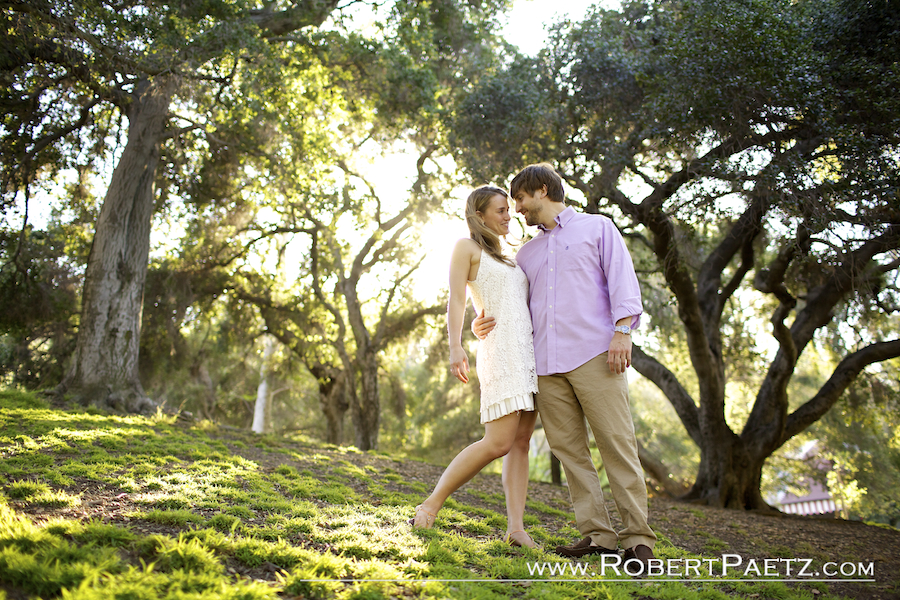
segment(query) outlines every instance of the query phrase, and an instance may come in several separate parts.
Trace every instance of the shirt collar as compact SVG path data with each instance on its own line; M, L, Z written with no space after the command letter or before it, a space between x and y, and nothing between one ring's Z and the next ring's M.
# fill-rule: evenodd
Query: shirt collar
M571 206L568 206L556 216L554 220L558 226L563 227L577 214ZM551 231L547 228L543 224L539 224L538 228L545 232Z

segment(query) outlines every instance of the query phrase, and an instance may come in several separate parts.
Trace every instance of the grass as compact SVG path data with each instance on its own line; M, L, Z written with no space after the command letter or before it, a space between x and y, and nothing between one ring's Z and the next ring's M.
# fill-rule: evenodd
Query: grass
M575 564L540 550L514 549L498 539L506 527L502 495L472 492L483 503L475 507L452 497L433 530L412 531L406 522L427 486L408 481L394 470L359 464L350 459L368 456L355 450L318 445L302 438L279 439L221 430L206 422L184 427L172 417L128 417L52 409L33 395L0 391L0 598L63 598L67 600L183 598L261 600L265 599L332 598L351 600L452 598L480 600L499 599L656 598L660 599L777 598L796 600L830 597L818 584L789 586L765 581L705 583L599 578L600 556ZM536 541L548 548L579 536L570 526L552 531L544 525L572 521L568 509L528 500L527 524ZM662 533L656 552L661 558L702 560L706 558L674 547ZM535 565L572 567L563 574L535 573ZM708 551L715 555L726 543L708 535Z

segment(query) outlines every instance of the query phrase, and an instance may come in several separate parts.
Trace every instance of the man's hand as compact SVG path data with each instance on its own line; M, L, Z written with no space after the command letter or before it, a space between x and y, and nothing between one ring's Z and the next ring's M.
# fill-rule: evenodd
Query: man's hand
M484 340L489 333L493 330L496 325L494 317L486 317L483 309L481 313L472 321L472 333L481 340ZM630 348L629 350L629 357L630 355Z
M624 373L631 364L632 348L632 343L631 336L616 331L610 344L608 355L608 365L612 373L620 374Z

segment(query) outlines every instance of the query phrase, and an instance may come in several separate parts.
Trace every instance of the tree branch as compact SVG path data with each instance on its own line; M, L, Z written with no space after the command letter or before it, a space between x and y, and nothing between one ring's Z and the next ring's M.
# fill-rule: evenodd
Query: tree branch
M330 14L339 4L339 0L303 0L282 11L275 12L270 5L263 9L250 11L250 18L258 27L264 31L263 38L273 38L285 35L307 26L320 26Z
M874 256L897 247L900 242L900 225L890 225L885 233L868 241L855 250L846 252L824 283L814 288L808 295L806 305L796 316L788 334L781 322L789 310L792 299L785 299L773 315L773 323L781 348L772 362L757 395L754 405L741 436L753 456L766 456L783 444L790 421L792 430L799 431L817 419L833 404L839 394L864 366L875 360L862 363L860 358L847 362L853 355L841 363L846 367L837 369L832 379L839 390L833 395L823 388L816 402L807 403L810 407L788 418L786 414L788 404L787 389L798 357L817 330L832 320L834 307L865 278L865 271L870 268ZM786 261L781 258L782 253L789 257L794 250L784 249L777 261L783 265ZM857 355L864 358L878 353L873 350ZM801 232L797 236L802 240L805 234ZM774 288L784 284L776 281ZM772 285L771 273L767 285ZM852 377L845 377L852 372Z
M319 265L320 260L319 255L319 236L323 228L320 223L314 221L317 226L311 234L310 261L310 269L313 291L316 297L334 318L335 322L339 329L339 339L343 339L346 333L346 327L342 316L339 310L326 297L321 287L321 283Z
M697 406L686 390L680 383L672 372L654 358L648 355L637 345L633 345L632 354L633 365L638 372L656 385L665 395L672 405L693 441L699 446L702 438Z
M752 247L752 242L762 230L762 221L770 205L769 194L757 193L752 198L745 211L703 263L698 274L698 295L703 305L702 311L705 317L710 323L710 330L718 333L722 310L727 301L736 290L744 275L752 268L754 257ZM722 274L739 249L742 253L742 263L729 284L720 292Z
M439 316L446 312L446 305L435 305L433 306L419 308L411 312L400 315L394 314L388 318L382 332L380 341L381 347L385 347L394 341L402 338L410 333L419 324L422 317L429 316Z
M723 287L719 304L718 313L721 314L727 299L732 297L739 287L747 273L753 268L755 261L755 253L753 247L753 239L746 239L742 248L741 257L741 263L730 281Z
M379 317L379 322L376 328L375 341L376 346L381 347L385 328L391 304L398 290L404 281L408 279L421 265L425 257L423 256L409 269L394 281L388 294L388 297L382 306Z
M779 446L783 444L796 434L800 433L823 416L835 403L863 369L869 365L891 359L900 356L900 339L891 341L874 343L849 355L842 360L826 383L822 387L815 396L801 406L788 416L786 425L779 442Z
M877 255L900 247L900 224L890 224L884 233L867 241L855 250L845 253L841 261L834 269L830 277L822 284L812 289L807 297L807 304L797 316L791 328L791 333L799 351L811 340L817 329L832 319L832 311L839 301L856 286L873 259Z
M682 495L688 490L688 486L683 482L675 480L671 476L671 471L663 462L653 455L638 440L638 456L641 464L645 472L650 475L652 479L658 483L670 497L677 497Z
M371 257L361 265L363 270L360 273L367 272L376 264L384 260L387 255L399 246L401 236L412 226L412 222L408 221L395 231L389 239L384 241L371 253Z

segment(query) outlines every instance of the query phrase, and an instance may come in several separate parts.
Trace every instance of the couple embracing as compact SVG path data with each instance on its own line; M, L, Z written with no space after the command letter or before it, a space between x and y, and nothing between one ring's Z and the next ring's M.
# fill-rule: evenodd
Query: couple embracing
M502 254L500 239L509 232L510 206L506 191L488 185L474 190L467 199L466 218L472 239L460 239L452 252L448 312L451 374L467 383L468 359L461 342L467 285L478 313L472 329L482 341L476 362L481 389L481 420L485 427L485 436L462 451L445 470L431 495L416 508L413 527L430 528L447 497L495 459L503 456L502 481L506 497L508 524L506 539L511 545L536 547L524 528L523 518L527 491L529 443L539 409L549 446L564 467L578 528L584 538L573 545L555 547L558 554L575 558L591 554L616 553L620 542L627 560L636 559L646 566L657 538L648 524L647 494L629 407L626 370L631 363L631 330L638 326L642 305L637 277L622 236L611 221L603 216L580 214L565 206L563 182L550 164L529 165L514 177L509 190L517 212L540 231L519 249L515 260ZM593 432L624 527L618 533L611 527L597 471L591 458L585 419Z

